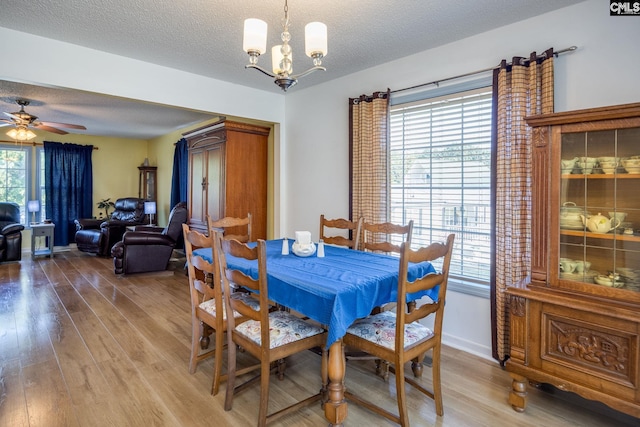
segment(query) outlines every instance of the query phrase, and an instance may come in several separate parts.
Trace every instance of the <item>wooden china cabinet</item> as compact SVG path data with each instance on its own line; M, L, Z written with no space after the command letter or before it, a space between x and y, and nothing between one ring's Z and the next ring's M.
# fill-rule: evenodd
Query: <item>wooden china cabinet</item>
M207 215L216 220L226 216L239 217L246 217L248 213L252 213L252 233L254 238L267 239L267 194L268 138L271 128L223 120L183 134L188 143L188 199L189 225L202 232L207 232Z
M151 201L155 201L157 197L157 166L139 166L139 198Z
M559 389L576 393L588 399L600 401L621 412L640 418L640 159L640 132L640 103L527 117L527 124L533 128L532 199L532 259L531 284L525 289L509 289L510 313L510 357L505 365L513 380L509 401L515 410L524 411L527 382L552 384Z

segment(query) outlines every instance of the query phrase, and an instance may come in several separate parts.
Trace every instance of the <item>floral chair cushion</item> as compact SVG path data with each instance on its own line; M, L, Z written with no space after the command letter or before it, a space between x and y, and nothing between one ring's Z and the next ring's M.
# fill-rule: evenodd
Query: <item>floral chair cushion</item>
M236 292L231 294L231 298L243 301L247 305L254 310L259 310L259 301L248 294L244 292ZM210 299L199 304L200 308L214 316L216 316L216 310L215 299ZM226 319L226 308L223 303L223 319ZM234 311L234 318L238 318L242 316L239 312Z
M360 337L381 346L391 349L395 349L396 327L396 314L390 311L386 311L365 318L356 320L348 329L347 333ZM416 321L405 326L404 341L405 348L419 341L424 340L433 336L433 332L427 327Z
M276 311L269 314L270 348L275 348L293 342L319 334L324 333L323 329L305 321L287 312L281 311ZM261 345L261 326L259 321L249 320L236 326L236 331L241 334L247 337L259 345Z

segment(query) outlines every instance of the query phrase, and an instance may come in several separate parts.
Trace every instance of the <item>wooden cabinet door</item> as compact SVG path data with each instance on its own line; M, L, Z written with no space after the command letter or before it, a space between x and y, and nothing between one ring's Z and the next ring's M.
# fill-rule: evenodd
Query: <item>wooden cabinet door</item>
M218 144L206 150L206 190L203 196L206 209L204 213L204 219L206 224L206 214L215 220L225 217L225 202L223 197L224 193L225 180L224 169L224 144Z
M190 224L195 227L201 229L207 229L206 218L205 200L206 192L206 161L207 153L203 150L195 150L190 152L189 159L189 193L188 197L189 203Z

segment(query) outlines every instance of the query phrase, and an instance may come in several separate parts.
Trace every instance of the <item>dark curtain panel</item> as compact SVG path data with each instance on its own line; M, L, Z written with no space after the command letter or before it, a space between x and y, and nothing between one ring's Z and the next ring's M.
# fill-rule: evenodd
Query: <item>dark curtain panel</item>
M92 163L91 156L94 146L88 145L65 144L44 141L45 163L45 186L46 210L55 225L54 241L55 245L65 246L74 241L75 231L74 220L78 218L91 218L93 210L92 189Z
M174 206L181 202L186 202L187 198L188 178L188 144L186 139L182 138L175 145L173 169L170 206Z
M494 73L494 85L493 150L495 154L495 196L493 200L495 204L495 237L493 243L494 265L491 287L492 323L492 338L493 356L502 363L508 358L510 333L509 316L509 301L506 291L511 287L525 288L530 283L531 265L531 211L532 201L531 182L532 132L523 119L528 116L554 112L554 53L552 47L539 56L533 51L529 58L514 57L510 65L505 59Z

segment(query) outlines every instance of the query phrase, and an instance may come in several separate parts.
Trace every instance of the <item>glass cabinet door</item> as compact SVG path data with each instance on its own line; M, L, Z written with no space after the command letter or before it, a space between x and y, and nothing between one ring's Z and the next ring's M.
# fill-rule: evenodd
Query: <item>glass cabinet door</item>
M640 292L640 127L597 131L562 133L560 144L560 163L559 274L560 279Z

